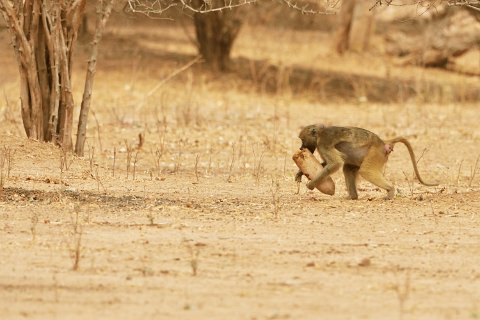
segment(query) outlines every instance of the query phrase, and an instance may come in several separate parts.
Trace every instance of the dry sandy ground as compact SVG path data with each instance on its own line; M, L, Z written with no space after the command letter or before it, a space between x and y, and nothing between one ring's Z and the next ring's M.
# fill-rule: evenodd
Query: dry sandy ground
M2 52L0 87L7 97L1 103L0 145L4 157L13 161L3 167L5 182L0 201L0 319L436 319L480 319L480 171L478 162L480 137L478 105L417 105L414 100L403 105L349 104L320 104L286 94L272 96L261 94L228 77L219 81L192 70L145 98L168 68L159 70L164 62L139 58L114 69L111 61L98 70L88 140L88 153L83 159L64 154L55 146L25 139L19 117L14 61L10 53ZM387 137L402 135L409 137L420 159L419 168L425 179L440 181L439 187L423 187L414 180L408 153L400 144L391 156L385 175L395 183L399 195L393 201L383 201L384 192L362 181L359 201L347 201L341 174L336 174L337 194L331 197L299 187L292 181L296 169L290 157L299 145L296 136L301 125L320 121L330 124L362 126ZM146 136L141 150L136 149L140 132Z

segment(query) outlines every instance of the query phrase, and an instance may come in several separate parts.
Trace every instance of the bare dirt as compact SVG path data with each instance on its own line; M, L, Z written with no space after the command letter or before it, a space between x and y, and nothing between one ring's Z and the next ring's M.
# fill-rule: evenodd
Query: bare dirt
M414 98L401 104L377 104L359 99L357 103L321 102L286 91L267 95L256 86L229 74L219 79L195 67L155 90L158 82L188 60L195 51L180 29L161 29L153 36L162 36L168 44L132 47L110 40L105 43L97 75L85 158L77 158L50 144L28 140L23 133L18 100L18 78L6 31L0 31L1 87L4 97L0 103L0 145L5 162L2 168L5 183L0 200L0 319L415 319L480 319L480 133L478 104L418 104ZM332 197L300 186L298 195L293 177L297 168L290 158L300 144L296 137L300 126L314 122L365 127L386 138L402 134L411 141L419 158L419 169L426 180L441 182L438 187L424 187L414 180L406 148L397 146L386 167L386 176L397 185L397 197L392 201L383 201L384 192L362 181L358 201L348 201L341 174L335 174L336 194ZM82 58L76 64L74 88L80 102L83 73ZM233 56L249 57L246 34ZM318 60L318 55L303 57L306 65ZM138 150L139 133L145 136L145 144ZM403 70L414 76L429 71ZM177 50L187 58L170 58ZM354 67L357 57L344 58ZM110 31L119 38L126 30ZM436 78L443 73L432 71Z

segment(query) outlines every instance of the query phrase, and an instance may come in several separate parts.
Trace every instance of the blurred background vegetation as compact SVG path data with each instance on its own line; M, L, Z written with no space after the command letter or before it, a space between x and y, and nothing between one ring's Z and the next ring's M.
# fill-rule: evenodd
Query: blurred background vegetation
M173 63L176 67L163 77L163 81L171 80L189 68L228 84L232 81L243 81L268 94L286 93L308 96L317 101L334 101L400 103L412 99L422 102L475 102L479 100L480 50L480 12L478 1L365 1L351 0L335 1L325 0L301 2L282 1L158 0L98 1L33 0L18 2L0 0L2 38L9 34L19 68L22 118L27 136L41 140L53 141L67 149L74 148L72 139L74 102L71 81L73 67L88 61L81 106L75 152L82 155L84 139L97 58L107 65L127 65L142 60L145 68L166 66ZM104 43L99 44L108 21ZM80 49L78 55L75 50L78 43Z

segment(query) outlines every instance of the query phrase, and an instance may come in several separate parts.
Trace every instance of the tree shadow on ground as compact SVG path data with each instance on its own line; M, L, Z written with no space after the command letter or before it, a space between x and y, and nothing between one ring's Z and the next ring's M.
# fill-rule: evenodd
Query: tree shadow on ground
M229 72L222 74L212 74L203 64L198 64L193 67L196 71L201 72L220 82L227 79L237 81L242 81L254 86L260 93L275 94L288 92L294 95L307 96L315 101L401 103L414 99L418 102L441 103L460 102L475 102L480 100L480 86L469 83L448 83L425 79L420 81L415 79L390 76L379 76L345 72L302 67L297 65L283 66L276 65L266 61L249 59L241 57L233 59ZM110 50L101 50L103 58L101 64L108 68L117 68L127 60L140 59L148 63L148 68L161 70L166 67L171 66L179 68L195 58L193 55L166 50L160 45L153 47L133 37L125 37L117 35L109 35L102 44L108 48L118 48L114 51ZM185 81L183 74L179 74L175 80Z
M49 191L11 187L5 187L0 197L0 201L24 203L26 202L33 203L47 203L58 202L65 199L82 204L95 204L100 206L107 207L130 209L140 209L154 206L174 204L178 205L180 199L161 199L157 197L153 198L146 198L142 196L134 195L122 195L116 196L98 192L86 191L82 190L81 192L77 191L67 190Z

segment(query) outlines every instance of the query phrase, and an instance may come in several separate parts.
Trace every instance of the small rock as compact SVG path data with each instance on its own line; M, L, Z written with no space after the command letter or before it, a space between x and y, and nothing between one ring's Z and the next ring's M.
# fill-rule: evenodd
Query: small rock
M370 258L363 258L358 264L358 266L365 267L367 267L371 265L371 261Z

